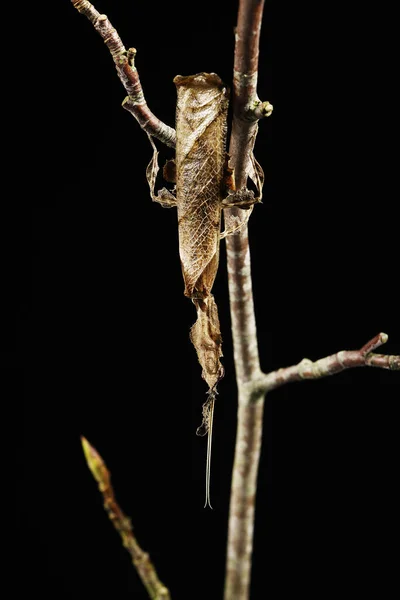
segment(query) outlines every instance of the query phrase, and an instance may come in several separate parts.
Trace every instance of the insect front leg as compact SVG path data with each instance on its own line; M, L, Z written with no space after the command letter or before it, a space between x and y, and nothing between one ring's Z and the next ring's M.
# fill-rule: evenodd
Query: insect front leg
M158 161L158 151L153 141L152 137L148 135L151 144L153 149L153 155L151 160L146 169L146 176L150 190L150 194L153 201L158 203L165 208L176 207L177 205L177 201L175 195L165 187L160 190L156 196L155 191L155 186L157 175L159 170ZM166 172L165 167L164 169L164 175ZM167 161L171 163L175 161Z
M261 203L262 193L262 189L264 181L264 174L261 167L255 158L252 151L250 157L248 175L255 185L256 189L256 194L253 190L245 189L236 190L234 170L229 165L229 154L226 157L224 181L227 194L221 204L221 209L230 208L239 208L246 212L241 215L229 215L228 220L224 212L225 222L225 229L220 235L220 240L235 233L239 232L248 221L255 204Z

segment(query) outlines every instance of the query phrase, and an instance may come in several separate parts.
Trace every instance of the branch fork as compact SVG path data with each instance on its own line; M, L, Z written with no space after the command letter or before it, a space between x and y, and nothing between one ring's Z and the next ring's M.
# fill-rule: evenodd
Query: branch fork
M225 600L247 600L249 596L252 547L258 467L262 437L264 399L267 392L289 382L318 379L351 368L364 366L400 370L400 356L378 354L374 351L387 342L388 335L381 332L358 350L342 351L314 362L306 358L298 364L265 374L260 369L253 299L247 221L237 234L227 237L228 274L234 353L239 400L238 411L238 426L232 482L230 509L225 589ZM257 93L259 42L264 0L240 0L236 32L233 83L233 120L229 151L232 167L235 171L236 190L245 190L252 167L251 158L259 119L270 116L273 110L272 103L259 101ZM154 136L172 148L176 143L175 130L162 122L148 108L135 64L136 49L130 48L127 52L117 33L105 15L100 15L88 0L71 0L74 7L88 18L103 39L112 56L119 76L128 94L121 105L132 114L149 136ZM130 540L129 552L136 552L130 521L123 514L116 503L106 471L98 466L99 462L87 444L85 454L105 499L105 507L111 519L125 541ZM159 592L150 596L158 600L170 599L168 592L156 577L155 590ZM140 575L140 565L152 566L147 554L140 551L133 560ZM228 219L240 220L240 209L234 207L224 209Z
M338 373L349 368L364 367L374 367L392 370L400 370L400 356L379 354L373 351L380 347L388 341L388 335L385 333L380 333L370 340L361 348L355 351L340 351L335 354L329 356L313 362L305 357L299 364L265 374L260 378L254 380L252 387L253 390L259 393L266 393L288 383L304 380L313 380Z
M119 77L128 95L122 103L123 108L132 114L144 131L171 147L175 147L176 141L176 136L174 128L168 126L155 116L149 108L145 99L138 72L134 63L136 52L135 48L126 49L121 39L106 15L100 14L88 0L71 0L74 7L91 21L95 30L99 33L109 50L114 62Z

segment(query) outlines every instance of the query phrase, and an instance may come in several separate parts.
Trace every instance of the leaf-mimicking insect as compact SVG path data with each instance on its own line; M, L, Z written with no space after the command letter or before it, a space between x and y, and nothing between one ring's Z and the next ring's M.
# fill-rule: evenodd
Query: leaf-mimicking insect
M258 200L251 191L235 198L232 172L229 168L226 150L227 115L229 101L227 89L217 74L200 73L192 76L176 76L174 80L177 90L176 131L176 150L175 161L169 161L164 168L164 178L176 184L173 193L164 188L155 196L154 189L158 168L158 153L152 140L154 155L147 172L152 198L165 206L176 206L178 214L179 252L185 288L183 293L194 302L198 318L191 329L190 336L202 368L202 375L209 387L207 400L203 406L203 422L197 431L198 435L208 434L206 480L206 506L210 505L210 473L213 413L218 381L223 377L224 370L220 360L222 356L222 343L217 306L211 292L218 268L222 209L233 204L247 209ZM226 202L227 195L231 202Z

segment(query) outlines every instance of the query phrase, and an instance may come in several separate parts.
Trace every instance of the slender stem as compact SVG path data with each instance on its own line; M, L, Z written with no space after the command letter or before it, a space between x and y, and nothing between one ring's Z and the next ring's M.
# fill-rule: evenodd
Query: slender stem
M137 70L134 63L136 49L132 48L126 49L118 33L113 27L106 15L100 14L88 0L71 0L74 7L88 18L104 41L110 52L115 64L118 75L128 95L122 103L123 108L129 111L148 134L157 138L168 146L175 147L176 137L175 130L164 123L153 114L147 105Z
M104 506L109 518L120 535L124 546L128 551L138 574L149 595L152 600L170 600L170 594L168 590L159 579L157 573L148 553L144 552L139 545L133 532L131 521L123 512L118 504L112 487L110 474L102 458L95 448L83 437L81 437L82 444L86 460L89 468L91 472L98 484L99 489L103 496Z
M225 600L240 600L248 598L250 585L251 565L257 481L257 476L261 447L264 402L260 401L253 404L248 404L246 396L242 402L239 395L238 424L234 465L232 481L231 498L229 522L229 537L227 555L225 590Z
M253 390L258 393L264 393L291 382L306 380L313 380L338 373L349 368L362 367L375 367L393 370L400 370L400 356L377 354L371 351L385 344L389 337L384 333L380 333L364 345L360 350L352 351L341 351L337 353L313 362L305 357L299 364L268 373L253 381L252 386Z
M260 104L256 93L257 79L259 38L264 0L241 0L239 5L238 20L235 36L235 47L233 89L233 120L229 151L235 174L236 188L241 190L246 188L249 170L249 163L258 122L248 119L248 106ZM235 363L238 383L247 381L260 371L254 313L247 225L244 225L240 232L226 238L228 258L228 268L231 314L234 343ZM225 211L228 216L239 217L242 209L230 208Z
M251 264L247 225L245 225L239 233L226 238L230 305L236 376L239 387L260 374L260 369L253 298L251 274Z
M261 446L264 397L263 392L255 397L247 384L260 376L260 369L253 298L247 224L239 232L227 238L227 249L230 304L236 374L239 394L238 425L231 491L225 588L225 600L246 600L249 596L257 476ZM248 119L249 106L258 106L259 102L256 92L257 80L259 38L264 0L241 0L239 5L238 22L236 32L233 90L233 121L229 152L235 175L237 190L245 189L249 171L249 163L258 121ZM240 209L229 208L228 216L239 216Z

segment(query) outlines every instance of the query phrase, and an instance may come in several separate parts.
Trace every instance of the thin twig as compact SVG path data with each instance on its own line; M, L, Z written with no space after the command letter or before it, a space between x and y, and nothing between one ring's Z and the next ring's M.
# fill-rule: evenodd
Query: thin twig
M258 393L265 393L277 388L285 384L297 381L306 380L313 380L335 374L350 368L361 367L375 367L393 370L400 370L400 356L378 354L371 352L387 342L388 338L387 334L381 332L360 349L355 351L342 351L314 362L306 358L302 360L299 364L271 372L251 383L252 389Z
M225 588L225 600L246 600L249 594L258 467L261 447L264 398L262 393L255 399L250 393L247 384L261 376L259 360L253 299L247 223L238 234L227 237L227 251L230 304L236 375L238 387L238 424L232 480L229 523ZM242 190L246 188L250 167L250 158L257 130L258 115L256 111L260 104L257 94L258 50L264 0L240 0L237 27L235 33L235 47L233 89L233 121L229 152L234 170L237 189ZM230 208L225 211L232 218L240 218L240 209ZM267 116L267 111L259 116ZM266 103L261 103L266 108Z
M261 111L260 106L273 108L268 102L261 103L257 95L258 48L264 0L241 0L239 6L238 21L235 33L235 46L233 88L233 118L229 152L231 159L231 164L234 169L236 186L238 190L246 189L250 166L250 156L253 149L259 116L270 114L269 110ZM236 372L238 383L248 381L260 372L254 313L247 225L245 224L238 234L226 237L228 264L229 288ZM228 218L241 219L243 211L237 208L229 208L224 211Z
M148 553L144 552L139 545L134 535L130 519L123 512L116 501L110 478L110 474L101 456L91 444L83 437L81 437L82 444L86 460L89 468L97 483L104 500L104 507L109 517L115 528L121 536L123 544L130 554L134 565L149 595L152 600L170 600L171 596L168 590L159 579Z
M74 7L89 19L106 44L113 58L118 75L128 95L123 101L122 106L131 113L146 132L171 147L175 147L176 139L175 130L164 123L153 114L147 105L137 70L134 63L136 52L135 48L126 49L116 30L112 26L106 15L100 14L88 0L71 0Z

